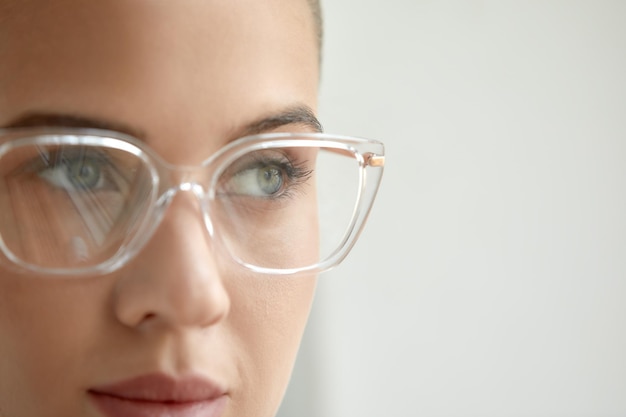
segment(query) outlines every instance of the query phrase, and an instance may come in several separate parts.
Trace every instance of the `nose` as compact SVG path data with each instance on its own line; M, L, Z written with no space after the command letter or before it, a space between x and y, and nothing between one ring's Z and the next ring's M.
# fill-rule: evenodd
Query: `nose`
M158 228L147 245L131 264L121 270L121 275L116 283L114 298L114 308L117 319L126 326L133 327L144 326L150 323L158 323L172 327L208 327L220 321L229 313L230 299L219 272L211 241L206 231L198 201L192 193L183 192L176 195L170 204Z

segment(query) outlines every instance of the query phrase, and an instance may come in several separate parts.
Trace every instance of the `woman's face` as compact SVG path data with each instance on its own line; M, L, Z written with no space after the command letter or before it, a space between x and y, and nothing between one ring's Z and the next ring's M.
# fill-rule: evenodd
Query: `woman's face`
M314 276L290 279L253 275L240 269L223 269L205 229L197 202L190 193L178 193L152 239L129 264L111 274L80 278L49 278L17 272L0 263L0 417L172 416L273 416L285 390L313 296L315 280ZM280 116L292 109L316 108L318 69L316 34L310 8L305 0L172 1L154 0L85 2L78 0L0 0L0 125L62 125L107 127L140 132L144 141L168 162L181 165L196 165L235 138L254 128L288 131L312 131L314 123Z

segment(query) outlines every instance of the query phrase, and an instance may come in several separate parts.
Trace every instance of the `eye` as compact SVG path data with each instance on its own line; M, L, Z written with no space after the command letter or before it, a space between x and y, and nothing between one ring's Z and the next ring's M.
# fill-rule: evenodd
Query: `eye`
M274 194L280 191L282 187L283 183L283 176L282 171L280 168L273 166L269 166L258 170L257 180L259 187L264 193L269 194Z
M241 158L227 168L220 178L219 194L243 197L250 197L266 199L277 199L291 195L307 182L312 172L307 161L296 163L286 156L285 152L275 151L254 152Z
M267 197L275 195L281 191L285 182L284 177L284 169L276 165L266 165L262 166L248 168L237 173L232 178L229 187L230 191L236 194L260 197Z
M64 189L96 189L101 188L104 182L104 178L102 173L103 161L92 157L64 157L59 164L56 164L39 172L39 176L43 178L52 185Z

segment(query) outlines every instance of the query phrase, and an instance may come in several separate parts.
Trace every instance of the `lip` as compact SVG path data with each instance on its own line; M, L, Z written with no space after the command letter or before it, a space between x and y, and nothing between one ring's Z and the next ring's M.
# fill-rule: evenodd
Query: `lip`
M227 403L228 398L225 390L212 381L199 376L188 376L181 378L175 378L162 374L148 374L106 385L92 388L88 390L89 398L102 413L108 417L218 417L222 415Z

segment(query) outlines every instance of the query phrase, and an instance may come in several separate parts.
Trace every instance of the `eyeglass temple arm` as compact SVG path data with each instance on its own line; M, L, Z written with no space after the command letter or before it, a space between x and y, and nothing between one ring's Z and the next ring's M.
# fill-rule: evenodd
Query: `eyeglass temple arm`
M385 158L383 155L379 155L371 152L366 153L362 154L365 166L378 167L383 167L385 164ZM331 152L346 156L352 157L354 155L351 151L344 149L330 149Z

